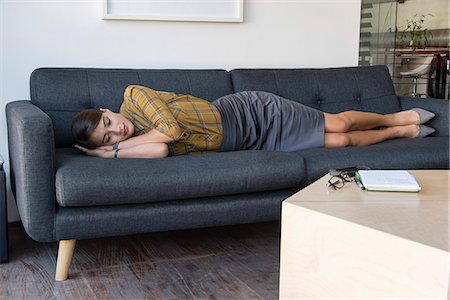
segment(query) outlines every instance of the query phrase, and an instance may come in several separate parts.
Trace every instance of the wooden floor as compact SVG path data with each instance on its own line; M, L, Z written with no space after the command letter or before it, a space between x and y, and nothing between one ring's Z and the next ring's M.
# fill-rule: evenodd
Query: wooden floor
M68 280L63 282L54 281L57 247L57 243L38 243L29 238L19 225L10 225L9 235L10 241L10 263L0 264L0 299L239 299L278 299L279 251L279 222L264 223L158 233L77 241Z

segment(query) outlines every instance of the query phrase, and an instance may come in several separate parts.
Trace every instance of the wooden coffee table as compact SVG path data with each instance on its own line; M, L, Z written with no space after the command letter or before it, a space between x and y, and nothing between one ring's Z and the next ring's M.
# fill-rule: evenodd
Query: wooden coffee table
M282 205L282 220L280 262L280 299L364 299L385 298L448 299L449 295L450 258L449 251L449 170L420 170L411 172L423 189L418 193L390 192L373 192L361 191L354 182L346 184L341 190L331 190L326 186L329 176L328 174L284 201Z

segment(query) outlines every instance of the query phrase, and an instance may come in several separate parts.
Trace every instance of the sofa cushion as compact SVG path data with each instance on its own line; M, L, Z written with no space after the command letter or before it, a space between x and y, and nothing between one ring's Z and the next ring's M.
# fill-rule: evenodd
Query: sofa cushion
M296 192L298 188L242 194L169 201L154 203L101 206L59 208L55 221L55 239L81 239L94 238L100 236L111 236L183 229L270 221L280 219L280 203Z
M391 140L365 147L350 147L335 149L326 149L326 148L306 150L299 152L305 159L307 174L307 183L311 183L328 172L332 168L340 168L354 166L365 166L374 169L449 169L449 141L447 137L426 137L428 138L404 139L397 139Z
M277 190L296 187L300 188L305 177L304 159L297 153L261 151L249 151L214 153L202 155L191 155L170 157L161 159L105 159L86 156L73 149L61 148L56 150L56 173L55 177L56 191L56 199L61 206L89 206L156 202L170 200L186 199Z
M270 92L326 112L336 113L348 110L353 110L383 113L392 113L400 110L400 104L395 92L389 72L386 66L372 66L366 67L331 68L325 69L235 69L230 72L233 85L235 92L257 90Z

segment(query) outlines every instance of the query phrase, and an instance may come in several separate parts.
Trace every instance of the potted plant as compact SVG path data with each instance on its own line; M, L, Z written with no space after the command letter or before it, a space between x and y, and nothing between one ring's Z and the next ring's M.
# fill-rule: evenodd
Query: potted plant
M432 34L424 25L426 17L433 17L433 14L420 14L416 13L411 19L406 19L406 24L404 28L400 33L401 45L404 47L412 47L414 51L416 48L423 47L427 45L429 40L432 36Z

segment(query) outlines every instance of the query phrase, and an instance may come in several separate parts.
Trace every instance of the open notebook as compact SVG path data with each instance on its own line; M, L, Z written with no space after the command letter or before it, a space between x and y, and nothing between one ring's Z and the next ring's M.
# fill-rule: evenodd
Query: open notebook
M357 180L359 180L365 189L369 191L388 191L411 192L417 192L421 190L421 188L413 176L408 171L400 170L361 170L356 173Z

